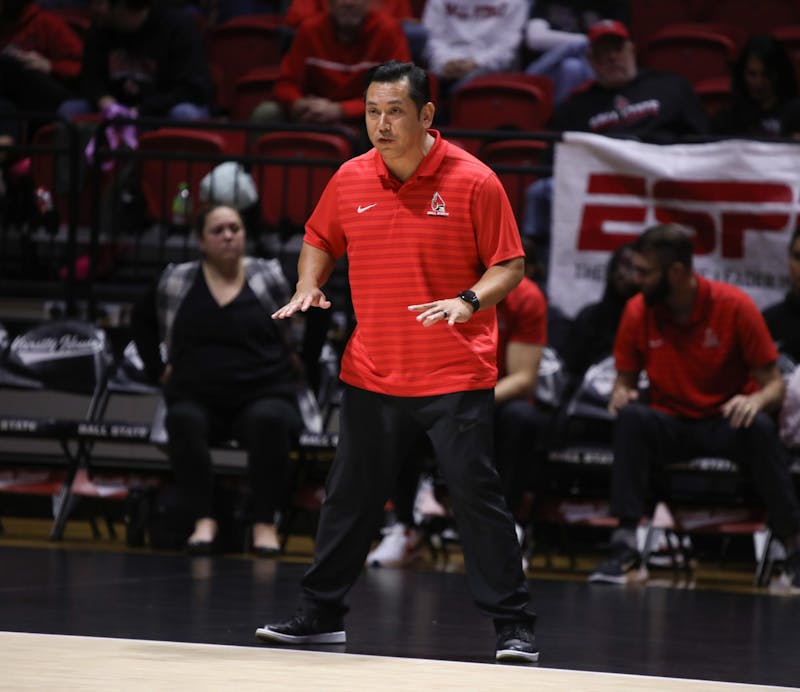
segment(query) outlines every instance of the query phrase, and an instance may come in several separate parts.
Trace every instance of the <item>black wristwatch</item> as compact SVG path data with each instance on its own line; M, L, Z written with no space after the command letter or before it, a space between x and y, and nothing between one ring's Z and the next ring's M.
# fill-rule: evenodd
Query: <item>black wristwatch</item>
M457 297L461 299L470 305L474 313L480 309L480 302L475 292L471 290L465 290L460 292Z

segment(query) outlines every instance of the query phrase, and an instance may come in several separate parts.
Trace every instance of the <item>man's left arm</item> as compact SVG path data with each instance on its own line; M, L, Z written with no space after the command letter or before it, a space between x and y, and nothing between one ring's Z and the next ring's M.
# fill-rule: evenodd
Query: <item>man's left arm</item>
M507 347L506 354L506 374L498 380L495 389L495 402L499 403L516 398L525 398L532 397L536 384L542 354L544 349L543 345L518 342L510 342Z

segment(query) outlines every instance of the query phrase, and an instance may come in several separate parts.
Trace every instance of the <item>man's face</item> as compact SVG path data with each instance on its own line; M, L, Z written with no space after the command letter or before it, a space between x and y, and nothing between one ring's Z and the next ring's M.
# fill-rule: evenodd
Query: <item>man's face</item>
M646 254L634 253L632 258L634 282L638 287L642 294L646 304L651 307L662 303L670 296L670 285L667 271L662 268L654 255L650 253Z
M343 30L354 30L361 26L370 8L370 4L371 0L329 0L329 9L334 21L339 28Z
M419 113L416 105L409 95L409 82L405 78L396 82L374 82L369 85L366 96L365 121L370 140L386 162L411 157L422 150L427 132L433 117L433 104L427 103Z
M635 78L637 71L635 53L633 43L629 40L614 36L608 36L599 39L592 45L589 56L589 60L596 74L597 81L603 88L614 89L623 87Z

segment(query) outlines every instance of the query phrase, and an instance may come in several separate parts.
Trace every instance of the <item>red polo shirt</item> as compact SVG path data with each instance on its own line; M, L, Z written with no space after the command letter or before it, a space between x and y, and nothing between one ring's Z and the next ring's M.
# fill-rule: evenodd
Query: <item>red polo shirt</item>
M641 293L628 301L618 329L614 349L616 369L621 372L638 372L644 368L650 381L649 402L653 408L680 417L701 418L719 415L721 405L736 394L753 392L759 387L751 378L752 371L777 360L777 351L761 314L753 301L740 288L696 276L698 284L697 298L689 323L685 325L676 324L665 306L647 307Z
M494 309L479 310L468 322L451 326L443 321L425 329L407 306L455 296L473 285L489 266L523 255L515 219L502 185L490 169L468 153L442 139L437 131L430 131L437 141L409 180L401 182L388 171L379 153L374 149L345 163L331 180L306 226L305 242L338 258L347 251L351 292L357 325L341 361L341 379L354 386L394 396L426 396L495 387L497 336Z
M499 375L503 377L506 373L506 359L508 345L513 342L544 346L547 342L547 306L545 298L538 286L530 279L526 277L497 305L498 339L498 347L497 362Z

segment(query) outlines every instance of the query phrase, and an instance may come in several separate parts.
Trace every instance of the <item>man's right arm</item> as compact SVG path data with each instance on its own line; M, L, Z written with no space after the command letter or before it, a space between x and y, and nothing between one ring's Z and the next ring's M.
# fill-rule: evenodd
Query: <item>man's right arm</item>
M335 263L334 257L326 251L304 242L302 247L298 264L298 280L295 293L287 304L280 308L272 315L273 319L282 319L290 317L299 311L306 312L312 307L318 307L324 309L330 308L331 304L321 289L332 273Z

